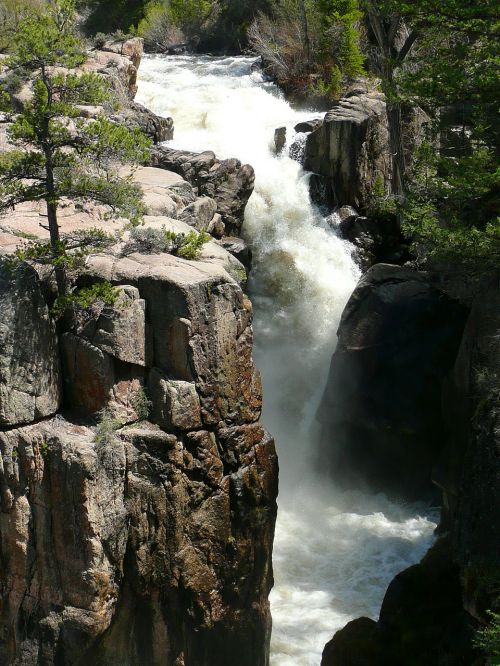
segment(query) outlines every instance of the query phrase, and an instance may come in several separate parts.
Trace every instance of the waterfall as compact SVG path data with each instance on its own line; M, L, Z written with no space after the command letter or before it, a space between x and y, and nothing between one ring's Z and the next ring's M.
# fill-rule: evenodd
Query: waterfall
M319 114L292 109L276 86L264 80L260 73L251 71L252 57L217 58L205 56L148 56L141 65L138 100L158 114L175 118L175 140L168 145L192 151L213 150L219 158L236 157L256 169L256 186L246 212L243 234L253 249L254 263L249 287L255 310L255 359L264 379L264 423L276 439L280 458L280 501L274 552L275 586L271 596L273 617L272 666L320 666L322 648L335 631L362 614L376 619L386 587L396 573L419 560L432 542L436 516L425 507L396 505L381 495L373 496L356 492L341 492L316 478L313 465L317 425L314 416L326 382L341 313L360 276L348 244L335 233L334 218L327 221L309 199L307 174L285 149L280 157L273 152L274 128L287 126L289 146L294 140L294 126Z

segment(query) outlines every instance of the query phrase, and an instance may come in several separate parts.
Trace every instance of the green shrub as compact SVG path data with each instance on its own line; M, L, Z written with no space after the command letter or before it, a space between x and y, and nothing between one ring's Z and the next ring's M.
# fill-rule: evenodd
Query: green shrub
M500 614L489 612L490 620L490 624L486 627L477 632L475 644L486 655L487 661L487 666L500 666Z
M152 402L148 398L145 389L141 387L137 392L135 397L133 401L133 407L137 415L140 420L146 420L149 416L152 406Z
M125 252L136 251L149 254L162 253L169 253L190 260L196 259L200 254L203 246L211 239L210 235L204 232L197 233L193 230L187 234L174 232L169 230L163 225L160 229L155 229L147 227L136 227L131 230L131 239Z
M392 195L386 192L384 178L380 175L378 175L375 180L367 208L367 213L371 218L385 219L388 217L394 216L398 211L398 206L397 199Z
M500 176L492 150L482 145L474 146L468 155L448 157L437 154L435 147L426 142L418 149L405 204L402 209L403 231L413 244L413 250L418 259L433 258L439 262L452 263L458 268L471 272L482 273L496 269L500 263L500 219L497 215Z
M70 305L75 305L79 308L84 310L89 308L96 303L103 303L109 305L114 305L119 295L119 289L115 287L110 283L106 281L102 281L91 286L92 287L78 289L74 292L62 297L57 298L52 309L52 314L59 317Z
M105 33L99 32L93 37L93 43L95 48L100 49L104 46L108 38L108 37Z
M99 412L99 418L94 438L94 441L98 444L110 445L115 439L117 430L122 427L122 423L114 411L111 408L107 407Z

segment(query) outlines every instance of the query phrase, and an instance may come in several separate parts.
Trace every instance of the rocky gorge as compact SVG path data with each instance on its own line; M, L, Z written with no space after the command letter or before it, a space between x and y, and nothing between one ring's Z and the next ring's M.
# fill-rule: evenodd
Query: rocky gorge
M277 338L260 365L267 381L272 368L276 391L287 394L289 429L278 435L303 448L305 436L292 415L306 404L319 423L319 463L326 483L389 494L401 501L429 500L443 505L439 540L420 563L397 561L389 578L411 563L389 586L378 621L372 615L348 623L324 649L323 665L483 664L473 647L474 632L498 606L498 370L498 275L482 285L463 285L442 266L420 270L407 262L407 252L395 220L370 217L370 196L377 179L391 180L385 101L380 93L357 87L324 117L296 130L304 148L304 167L314 174L301 181L286 154L279 164L301 202L309 196L328 209L330 227L317 219L306 227L307 210L298 207L282 216L299 221L283 233L276 203L254 170L223 150L196 152L193 145L153 146L150 163L131 175L144 191L144 229L208 232L211 237L196 261L141 251L119 221L110 227L119 234L111 249L90 259L78 279L82 285L106 278L121 292L116 305L93 307L86 318L65 329L51 322L51 277L25 267L13 281L1 275L0 447L0 661L9 664L164 664L175 666L268 665L271 627L269 595L273 582L272 556L279 466L273 440L261 423L262 385L253 357L253 306L245 290L252 256L243 234L255 255L249 292L261 313L270 288L278 292ZM142 127L158 144L173 137L173 121L134 101L141 47L137 39L92 54L89 66L112 78L123 93L123 107L112 112L118 122ZM8 255L26 236L44 236L38 207L25 205L0 222L0 252ZM63 210L62 231L101 224L98 208L76 209L69 200ZM293 652L289 662L275 649L274 664L318 663ZM248 232L255 209L269 217L269 227ZM313 309L324 319L326 331L318 342ZM336 323L339 341L328 372L324 359L332 356ZM271 183L274 174L255 164ZM110 407L120 423L108 422ZM257 335L267 334L260 319ZM299 342L289 344L289 329ZM97 110L81 109L84 118Z

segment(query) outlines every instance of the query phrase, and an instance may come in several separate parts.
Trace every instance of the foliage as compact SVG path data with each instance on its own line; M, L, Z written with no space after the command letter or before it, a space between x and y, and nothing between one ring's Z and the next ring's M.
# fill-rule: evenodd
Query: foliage
M486 627L477 633L477 637L475 642L477 647L487 656L487 666L497 666L500 662L500 614L489 612L490 624Z
M104 46L107 40L107 36L104 32L99 32L94 35L93 39L93 43L95 48L100 49Z
M137 31L140 36L144 37L146 46L161 51L167 50L171 46L183 43L194 38L199 39L200 30L212 13L215 6L210 0L165 0L149 2L145 9L145 17L138 23Z
M144 38L146 48L158 51L167 51L171 46L184 43L186 38L180 26L174 20L171 14L163 3L155 2L149 4L146 9L145 17L139 23L137 29L138 35Z
M98 74L72 71L86 59L84 46L75 31L75 10L73 0L55 0L50 5L26 16L19 22L13 42L13 51L6 63L12 72L21 72L32 81L33 95L14 120L9 130L9 139L16 147L0 155L0 211L5 212L23 202L42 201L46 204L50 244L36 243L16 253L16 259L52 265L56 275L58 295L62 297L69 295L68 272L75 268L75 262L94 248L101 249L105 237L94 230L61 237L57 214L62 200L67 199L78 202L94 201L106 206L105 218L122 216L137 224L143 212L140 188L128 180L121 179L112 166L117 162L139 162L147 159L150 142L142 133L118 126L103 116L90 121L79 118L78 104L100 104L109 92L105 81Z
M375 180L373 189L369 198L367 213L370 217L378 219L384 219L396 215L398 211L398 207L396 198L386 191L385 185L383 177L379 175Z
M280 83L298 85L309 88L316 94L337 98L348 81L364 73L364 56L361 51L361 41L360 22L362 17L357 0L287 0L275 5L271 16L260 14L249 30L249 38L253 51L260 55Z
M438 154L432 144L424 143L417 152L417 158L409 184L407 200L402 210L403 230L412 241L414 250L418 258L433 257L439 261L450 262L472 271L486 271L500 266L500 219L495 213L498 206L497 196L500 173L496 167L496 160L491 150L483 145L472 147L468 155L457 157Z
M152 407L152 403L147 396L145 389L142 386L136 393L135 397L133 401L133 407L137 415L140 420L146 420L149 416Z
M126 252L135 251L154 254L159 253L168 253L176 255L185 259L193 260L198 258L204 245L211 239L210 235L204 232L199 233L193 230L187 234L174 232L169 230L163 225L160 229L138 227L131 230L131 240Z
M114 411L111 408L107 407L99 412L99 418L96 429L94 440L97 444L108 445L112 444L115 439L117 430L122 427L122 423Z
M330 55L334 57L337 66L344 75L351 78L364 74L364 65L365 57L361 51L359 26L363 15L360 9L358 0L317 0L317 4L320 14L323 27L322 44L322 51L326 56Z
M19 24L31 11L40 7L44 0L0 0L0 51L5 51L9 49L12 43L12 39L17 29Z
M56 300L52 308L52 314L59 316L63 314L68 307L73 306L83 309L88 309L96 303L102 303L108 305L114 305L119 295L119 290L106 280L95 284L90 287L79 289L65 296L59 296Z
M117 30L129 31L131 26L138 24L144 16L146 4L146 0L78 0L79 8L83 10L87 16L85 23L85 29L87 33L91 35L100 32L105 25L106 27L106 32L111 33Z
M424 0L416 4L402 0L363 1L362 5L369 19L376 57L371 59L377 66L389 102L388 111L394 174L400 179L393 179L393 191L407 199L401 212L405 234L413 240L413 247L420 261L429 256L462 269L483 272L497 267L500 254L498 210L498 125L496 121L498 85L498 39L500 26L497 3L490 0L480 3L471 3L465 0ZM428 138L417 152L415 163L409 168L405 162L401 139L401 115L398 110L402 102L424 108L436 121Z

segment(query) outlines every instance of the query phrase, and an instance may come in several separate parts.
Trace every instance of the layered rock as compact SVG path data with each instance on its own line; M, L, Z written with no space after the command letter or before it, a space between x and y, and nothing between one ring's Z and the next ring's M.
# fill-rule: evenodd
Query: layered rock
M337 480L351 484L367 484L372 488L399 496L415 499L431 492L431 471L443 445L444 427L440 406L440 398L444 377L452 366L459 346L467 310L432 286L427 276L409 268L380 264L370 269L360 281L343 314L338 332L339 342L333 358L327 387L319 412L319 418L322 424L322 468L329 466Z
M313 191L321 191L320 199L337 206L350 205L363 212L367 207L377 179L381 180L383 184L390 182L391 172L391 162L385 97L380 93L360 89L352 91L349 96L341 99L334 108L327 113L322 124L308 134L304 160L304 168L319 176L312 179Z

